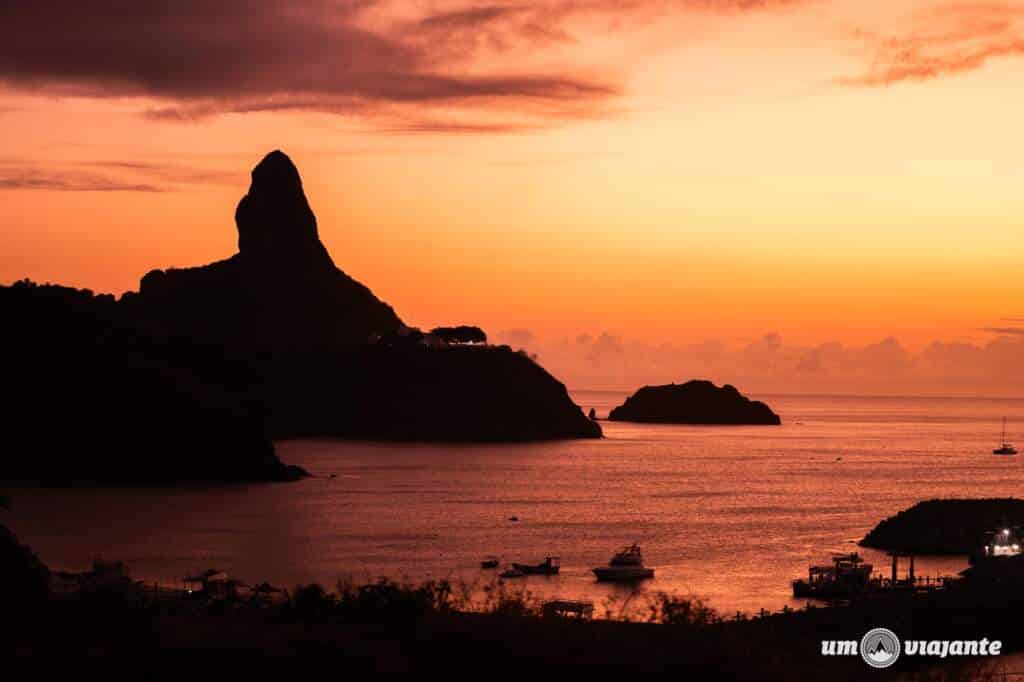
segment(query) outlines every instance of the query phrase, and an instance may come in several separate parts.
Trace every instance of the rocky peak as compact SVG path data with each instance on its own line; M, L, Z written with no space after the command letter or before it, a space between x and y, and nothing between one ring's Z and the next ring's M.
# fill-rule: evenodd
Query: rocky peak
M299 171L289 157L278 149L265 156L252 172L252 181L247 194L240 200L235 213L239 251L243 258L275 261L296 259L319 260L330 262L330 257L318 237L316 219L305 196Z

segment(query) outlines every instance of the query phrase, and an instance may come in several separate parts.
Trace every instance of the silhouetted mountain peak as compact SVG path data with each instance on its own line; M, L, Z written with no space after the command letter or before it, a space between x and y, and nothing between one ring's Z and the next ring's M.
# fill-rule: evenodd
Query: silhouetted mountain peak
M244 258L269 259L277 260L298 258L309 259L325 259L330 263L330 257L318 237L316 218L305 196L299 171L289 157L278 149L266 155L252 171L252 181L247 194L240 201L235 212L239 251Z
M249 190L238 203L235 213L239 252L225 260L198 267L150 271L141 280L138 303L151 315L196 338L217 339L231 346L260 342L270 347L294 347L338 343L364 343L371 335L391 333L403 324L391 307L375 297L369 289L337 268L318 236L316 218L305 195L299 171L288 156L278 149L268 154L253 168Z

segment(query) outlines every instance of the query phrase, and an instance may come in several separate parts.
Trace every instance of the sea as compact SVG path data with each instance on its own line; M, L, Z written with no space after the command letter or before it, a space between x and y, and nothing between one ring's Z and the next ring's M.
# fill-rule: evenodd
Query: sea
M97 558L124 561L136 579L179 587L184 576L214 567L250 583L266 581L286 588L317 582L331 589L340 582L449 580L469 591L499 588L541 600L555 597L593 601L600 616L640 612L659 593L699 598L724 615L804 607L805 601L791 598L791 581L838 552L859 551L878 573L889 574L891 560L885 553L857 547L857 542L879 521L928 498L1024 496L1024 457L994 457L1004 415L1009 420L1009 439L1023 444L1024 399L757 395L783 417L782 427L644 425L603 421L604 439L499 445L377 443L330 440L296 440L277 443L282 460L306 467L314 476L298 483L130 489L7 489L12 508L0 518L53 569L84 570ZM606 563L616 549L637 542L657 575L637 588L596 583L590 569ZM561 558L561 574L497 582L496 572L480 569L480 560L490 554L509 562L532 563L553 555ZM966 557L919 556L915 562L918 576L952 576L967 566ZM603 416L626 397L626 391L572 391L576 403Z

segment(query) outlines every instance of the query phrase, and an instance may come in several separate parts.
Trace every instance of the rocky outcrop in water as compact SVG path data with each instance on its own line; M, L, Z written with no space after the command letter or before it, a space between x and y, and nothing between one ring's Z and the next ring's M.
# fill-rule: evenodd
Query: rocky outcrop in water
M891 551L919 554L970 554L977 551L986 533L997 529L1024 525L1024 500L1012 498L990 498L986 499L934 499L920 502L878 523L860 542L862 546Z
M764 403L746 398L734 387L728 384L720 388L709 381L693 380L685 383L643 387L627 399L624 404L613 409L609 416L609 420L618 421L704 425L781 425L781 419Z

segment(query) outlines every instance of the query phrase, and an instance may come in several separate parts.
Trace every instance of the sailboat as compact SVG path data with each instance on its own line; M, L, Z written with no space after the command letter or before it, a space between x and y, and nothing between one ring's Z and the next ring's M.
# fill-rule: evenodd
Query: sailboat
M1006 419L1004 416L1003 421L1003 428L1002 433L1001 446L993 451L993 454L998 455L1016 455L1017 451L1011 444L1006 441Z

